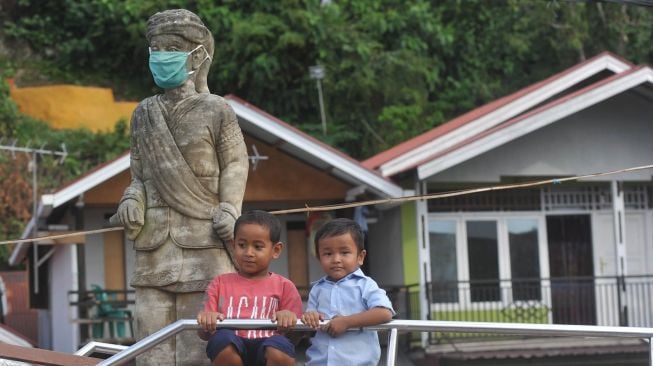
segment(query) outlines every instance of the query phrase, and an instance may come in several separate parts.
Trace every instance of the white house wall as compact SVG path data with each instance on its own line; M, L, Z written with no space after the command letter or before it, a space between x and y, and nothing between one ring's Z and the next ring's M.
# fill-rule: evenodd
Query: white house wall
M631 92L627 92L614 97L602 103L561 120L428 178L432 182L499 182L502 176L564 176L607 171L653 163L653 124L650 119L652 103ZM628 174L627 180L650 180L653 172L646 170ZM618 179L625 180L623 175Z
M306 243L309 245L308 256L308 265L309 283L311 283L318 280L325 275L322 269L320 264L315 255L314 244L312 243Z
M284 246L280 256L274 260L270 264L270 271L281 275L288 278L288 245ZM281 218L282 226L281 224L282 230L280 239L283 244L288 242L287 238L286 221Z
M68 291L72 291L77 290L77 272L76 247L72 245L59 245L50 259L50 303L52 327L52 350L59 352L72 353L76 351L79 343L78 328L77 324L72 323L71 320L77 318L77 308L69 305L69 300Z
M399 206L393 208L379 211L379 219L376 223L368 224L369 230L368 235L369 257L370 271L374 279L381 285L399 285L404 284L403 271L404 262L403 260L401 222L401 211Z
M91 289L91 285L95 284L105 288L105 280L104 275L105 271L104 264L104 244L103 235L90 235L86 237L85 252L86 283L87 289ZM104 219L105 209L89 209L85 209L84 223L87 230L100 229L104 227Z

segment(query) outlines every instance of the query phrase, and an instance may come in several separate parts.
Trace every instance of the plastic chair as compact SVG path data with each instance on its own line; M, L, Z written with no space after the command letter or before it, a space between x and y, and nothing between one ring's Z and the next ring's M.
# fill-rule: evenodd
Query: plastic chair
M100 285L93 284L91 286L97 302L97 306L96 317L102 319L106 319L109 326L110 337L113 338L117 334L118 338L122 338L125 337L125 322L128 320L131 334L133 337L132 315L130 310L116 308L108 301L116 301L117 297L115 293L108 294ZM104 323L93 324L93 338L102 338L104 335Z

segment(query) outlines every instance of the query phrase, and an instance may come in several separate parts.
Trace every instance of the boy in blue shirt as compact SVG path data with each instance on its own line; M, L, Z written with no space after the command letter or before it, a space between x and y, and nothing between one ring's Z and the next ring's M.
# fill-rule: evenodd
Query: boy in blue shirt
M384 290L380 289L375 281L364 274L359 267L363 264L366 253L364 249L364 235L360 227L355 221L348 219L334 219L318 230L315 237L316 255L326 275L315 283L310 292L307 309L301 318L302 322L318 331L311 341L311 345L306 353L308 359L307 366L324 365L377 365L380 358L380 349L377 332L366 330L348 330L389 322L394 314L391 303ZM320 327L321 320L329 320L327 324Z

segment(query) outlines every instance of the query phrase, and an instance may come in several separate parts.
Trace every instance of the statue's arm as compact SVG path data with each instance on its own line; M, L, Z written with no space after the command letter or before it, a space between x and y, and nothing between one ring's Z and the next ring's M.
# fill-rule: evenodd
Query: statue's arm
M216 138L215 146L220 166L220 181L219 185L220 211L219 216L214 219L214 228L224 242L233 238L233 225L236 219L240 214L247 180L249 165L247 151L241 130L238 124L236 115L229 105L224 101L221 112L222 120Z
M137 127L139 123L139 117L144 113L140 105L132 114L131 129L130 164L131 180L130 184L125 190L119 204L118 211L112 221L117 221L125 226L128 239L133 240L137 237L144 223L145 200L145 189L142 178L142 167L141 156L137 140Z

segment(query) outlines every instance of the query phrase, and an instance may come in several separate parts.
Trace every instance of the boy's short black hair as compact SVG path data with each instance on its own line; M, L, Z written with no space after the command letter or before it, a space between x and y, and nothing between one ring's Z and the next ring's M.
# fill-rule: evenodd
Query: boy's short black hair
M338 218L330 221L323 225L317 232L314 240L316 255L319 256L319 241L322 239L349 233L356 244L359 254L364 248L364 233L361 228L360 225L353 220L345 218Z
M247 224L256 224L268 228L271 242L274 244L280 241L281 227L280 222L276 216L265 211L259 210L253 210L242 214L235 222L234 231L234 237L237 233L240 225Z

